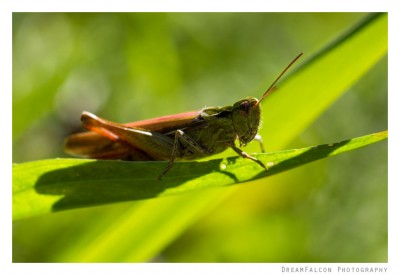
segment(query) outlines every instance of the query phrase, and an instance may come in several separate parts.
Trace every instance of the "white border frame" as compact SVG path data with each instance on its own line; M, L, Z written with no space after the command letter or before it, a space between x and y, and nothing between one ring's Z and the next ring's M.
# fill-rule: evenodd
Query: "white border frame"
M4 274L63 274L85 274L89 273L128 274L234 274L282 274L287 273L294 274L327 273L325 272L283 272L282 267L306 268L318 268L323 267L332 268L331 274L359 274L356 270L348 272L339 272L338 267L375 267L388 268L386 274L400 274L400 240L398 216L400 188L399 174L400 156L399 143L400 139L399 126L400 89L399 85L400 65L400 1L396 0L284 0L250 0L242 1L232 0L228 1L224 0L187 1L181 0L150 0L141 2L133 0L100 0L96 1L86 0L40 0L0 0L0 84L1 124L3 128L0 145L0 163L2 179L0 183L0 218L1 222L0 241L1 246L0 263ZM12 12L95 12L195 12L348 12L389 12L389 126L390 132L389 149L389 264L383 264L279 264L121 264L13 264L11 254L12 250L11 195L11 167L12 157L11 148L12 110Z

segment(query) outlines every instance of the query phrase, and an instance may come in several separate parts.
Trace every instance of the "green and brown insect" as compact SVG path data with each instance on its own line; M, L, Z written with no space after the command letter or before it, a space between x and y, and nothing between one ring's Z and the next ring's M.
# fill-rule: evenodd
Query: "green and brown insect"
M65 151L70 154L99 159L117 159L137 161L146 161L165 160L169 161L165 169L158 177L160 179L168 172L176 160L194 160L219 153L231 147L236 153L259 164L263 168L267 169L262 162L246 153L236 146L235 141L238 140L240 148L255 139L260 141L257 134L260 123L260 103L274 91L276 83L289 68L303 53L300 53L280 74L259 100L253 97L248 97L240 100L231 106L219 107L208 107L201 110L171 115L145 120L123 124L116 123L100 118L95 115L85 111L82 113L81 120L84 128L91 131L68 136L65 143Z

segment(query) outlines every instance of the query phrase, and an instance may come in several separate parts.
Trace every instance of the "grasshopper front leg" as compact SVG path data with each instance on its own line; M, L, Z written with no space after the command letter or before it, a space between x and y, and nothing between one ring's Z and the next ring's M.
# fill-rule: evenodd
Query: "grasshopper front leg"
M244 158L250 159L251 160L257 163L266 170L268 170L268 168L260 161L256 158L251 156L247 153L243 151L237 147L233 144L234 145L229 145L234 151Z
M258 142L260 146L260 149L262 153L265 153L264 145L263 140L261 136L262 135L257 134L254 138L253 140Z

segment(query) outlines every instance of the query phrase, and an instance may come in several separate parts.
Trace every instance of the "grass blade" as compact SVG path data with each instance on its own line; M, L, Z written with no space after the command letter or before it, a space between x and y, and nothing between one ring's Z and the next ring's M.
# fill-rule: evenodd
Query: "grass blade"
M190 191L194 191L240 183L286 171L313 161L360 148L387 138L387 131L330 144L256 155L258 159L269 166L269 170L265 171L257 164L251 161L237 157L218 159L202 162L177 162L162 181L157 180L157 175L165 168L166 162L129 162L69 159L43 160L13 165L13 215L15 219L41 214L48 212L129 200L140 200L184 193Z

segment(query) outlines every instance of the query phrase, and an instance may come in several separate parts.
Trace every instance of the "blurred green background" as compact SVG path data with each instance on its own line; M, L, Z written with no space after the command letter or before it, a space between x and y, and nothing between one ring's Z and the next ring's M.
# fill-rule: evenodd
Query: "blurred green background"
M246 96L259 96L294 56L303 50L309 58L330 42L338 38L368 15L363 13L13 13L13 162L17 163L47 158L69 157L62 152L63 139L69 134L81 130L79 118L82 111L87 110L113 121L126 122L214 106L229 105ZM143 260L158 262L386 262L388 241L387 214L387 143L383 142L358 151L315 163L269 178L267 184L261 181L226 188L228 193L208 208L194 215L187 224L177 229L175 235L156 244L146 243L146 247L159 247L157 251ZM146 204L159 205L173 201L172 197L140 202L130 202L61 212L18 221L13 224L13 262L137 261L128 255L135 245L130 246L129 239L114 244L109 258L100 256L102 239L113 234L128 236L136 232L128 224L138 222L128 214ZM384 57L362 78L286 148L294 148L337 141L387 129L387 57ZM276 147L264 136L267 150L285 149ZM299 87L299 93L288 99L294 101L306 87ZM152 213L146 213L146 219L152 219ZM190 213L189 201L185 206Z

